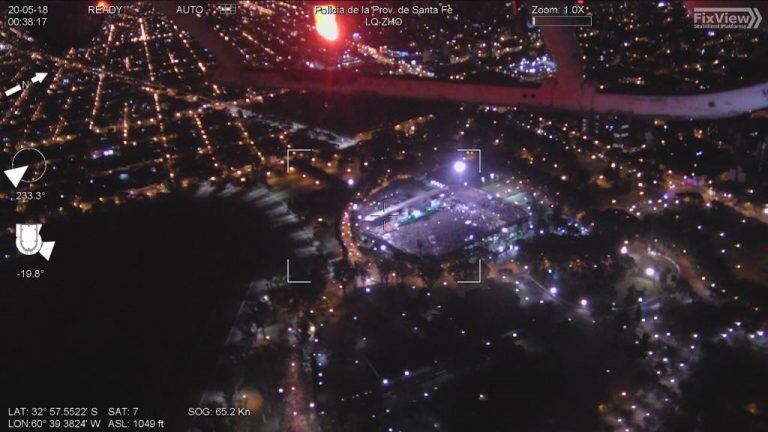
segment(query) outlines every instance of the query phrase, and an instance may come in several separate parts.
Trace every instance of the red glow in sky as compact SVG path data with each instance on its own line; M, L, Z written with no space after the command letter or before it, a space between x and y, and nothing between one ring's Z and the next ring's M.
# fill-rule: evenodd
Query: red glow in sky
M339 36L339 28L334 14L324 14L316 12L314 16L316 29L319 35L329 41L335 41Z

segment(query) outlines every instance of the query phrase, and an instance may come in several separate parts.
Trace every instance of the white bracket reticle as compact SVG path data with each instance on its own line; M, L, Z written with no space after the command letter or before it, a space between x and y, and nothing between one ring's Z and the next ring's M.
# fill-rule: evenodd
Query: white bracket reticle
M286 258L286 280L288 284L308 284L312 282L308 280L291 280L290 275L290 260Z
M482 283L482 260L478 258L478 279L476 280L462 280L456 282L460 284L477 283Z
M457 149L457 151L466 152L476 152L478 155L478 173L482 173L482 150L480 149L476 149L460 148L462 149Z
M290 171L290 157L291 153L298 152L310 152L313 150L311 149L290 149L290 148L286 150L286 172L289 173Z

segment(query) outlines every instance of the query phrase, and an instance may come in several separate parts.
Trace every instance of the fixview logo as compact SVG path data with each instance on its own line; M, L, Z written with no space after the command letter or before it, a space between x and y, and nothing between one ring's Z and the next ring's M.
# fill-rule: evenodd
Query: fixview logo
M693 17L695 28L718 29L757 29L763 19L758 8L741 7L735 7L713 8L694 8Z

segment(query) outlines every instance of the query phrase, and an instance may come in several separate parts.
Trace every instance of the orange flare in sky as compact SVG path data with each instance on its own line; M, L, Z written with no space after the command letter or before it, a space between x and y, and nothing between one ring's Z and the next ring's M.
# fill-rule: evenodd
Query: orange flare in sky
M339 28L334 14L324 14L319 11L324 8L330 8L330 6L321 6L319 7L315 7L315 12L314 16L316 29L319 35L329 41L335 41L339 35Z

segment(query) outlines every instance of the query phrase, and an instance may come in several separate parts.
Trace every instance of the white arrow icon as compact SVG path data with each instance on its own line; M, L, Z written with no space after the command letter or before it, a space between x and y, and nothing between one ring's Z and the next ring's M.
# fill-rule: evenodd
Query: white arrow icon
M9 169L4 171L5 174L12 183L14 187L17 187L27 170L29 166L21 166L21 167Z
M36 83L40 83L44 80L47 75L47 73L43 72L37 72L39 73L35 73L35 75L31 80L31 81Z
M41 72L37 72L31 80L32 83L41 83L46 77L49 73ZM22 85L17 85L5 91L5 95L8 96L12 95L16 93L22 89Z

